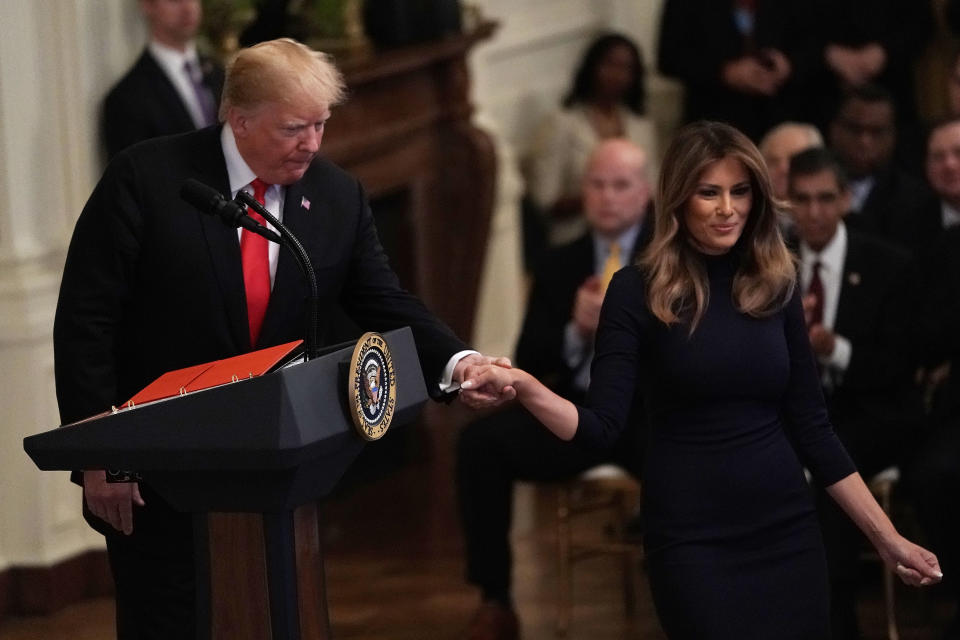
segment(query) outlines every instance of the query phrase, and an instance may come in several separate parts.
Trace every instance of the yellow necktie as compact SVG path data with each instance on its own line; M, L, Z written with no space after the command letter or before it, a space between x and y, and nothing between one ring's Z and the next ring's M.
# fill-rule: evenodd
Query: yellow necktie
M606 290L614 274L621 268L620 253L620 248L618 243L611 243L608 258L604 264L601 279L601 283L604 291Z

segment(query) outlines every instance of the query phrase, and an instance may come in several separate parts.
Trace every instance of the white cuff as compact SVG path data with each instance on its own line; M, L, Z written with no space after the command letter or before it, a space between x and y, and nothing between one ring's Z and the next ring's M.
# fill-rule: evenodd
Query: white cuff
M852 345L848 339L839 335L835 335L835 345L832 354L822 360L823 364L840 373L844 373L849 366L852 354Z
M587 346L587 342L577 328L574 322L570 320L565 327L562 354L566 365L572 369L576 369L582 364Z
M453 355L448 362L444 369L439 385L440 392L448 393L459 390L459 383L452 380L454 370L459 361L465 357L473 354L480 355L480 353L474 350L464 350Z

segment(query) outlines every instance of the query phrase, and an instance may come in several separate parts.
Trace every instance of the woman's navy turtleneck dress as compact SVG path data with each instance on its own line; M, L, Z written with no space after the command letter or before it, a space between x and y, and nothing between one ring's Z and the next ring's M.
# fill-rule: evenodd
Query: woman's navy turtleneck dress
M710 287L709 305L692 336L686 323L667 326L652 315L646 303L644 278L638 267L623 268L612 281L601 314L587 407L579 407L579 425L574 441L589 447L608 446L637 412L632 405L638 390L649 426L643 476L645 543L651 587L661 624L671 639L823 639L829 637L827 573L812 492L802 471L805 466L824 487L856 471L829 422L803 317L800 295L796 293L782 311L761 319L737 311L731 295L738 258L734 251L722 256L704 256Z

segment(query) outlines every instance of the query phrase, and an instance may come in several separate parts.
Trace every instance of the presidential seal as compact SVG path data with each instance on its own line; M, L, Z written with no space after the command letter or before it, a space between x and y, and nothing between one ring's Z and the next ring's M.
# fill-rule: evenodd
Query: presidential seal
M348 388L352 419L359 434L368 441L377 440L385 434L392 420L396 404L396 382L393 362L388 345L380 334L369 332L364 334L356 344L352 357Z

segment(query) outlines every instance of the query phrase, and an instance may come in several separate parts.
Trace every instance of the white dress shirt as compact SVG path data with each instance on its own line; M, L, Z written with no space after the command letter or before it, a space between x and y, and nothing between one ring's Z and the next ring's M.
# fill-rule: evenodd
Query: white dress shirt
M875 184L875 177L868 176L864 178L850 181L849 186L851 197L851 210L857 213L861 212Z
M946 229L960 224L960 210L944 201L941 201L941 217L942 227Z
M225 123L221 132L221 145L226 164L231 198L235 198L239 190L243 189L252 195L253 191L250 184L257 176L242 157L238 149L230 123ZM281 185L270 185L264 196L264 207L282 223L285 194L285 187ZM448 362L444 369L439 385L440 391L451 392L458 390L460 385L452 380L454 370L458 362L467 355L478 354L477 350L465 350L455 354ZM269 242L268 253L271 289L274 283L280 247L277 243ZM267 220L266 226L272 230L277 231ZM238 242L243 231L241 227L238 231Z
M197 70L201 68L195 45L191 43L187 46L186 50L182 52L154 41L148 43L148 50L172 83L196 127L200 128L208 125L194 87L193 82L185 70L184 66L187 61L191 62Z
M834 328L840 295L843 283L843 273L847 250L848 236L844 223L840 222L834 236L819 253L815 252L805 243L801 241L800 247L801 267L801 284L803 292L807 292L813 273L814 262L820 261L820 276L824 291L823 310L823 326L832 332ZM819 361L835 373L841 374L847 370L852 353L852 345L847 338L835 334L835 347L833 353L828 356L818 356Z

